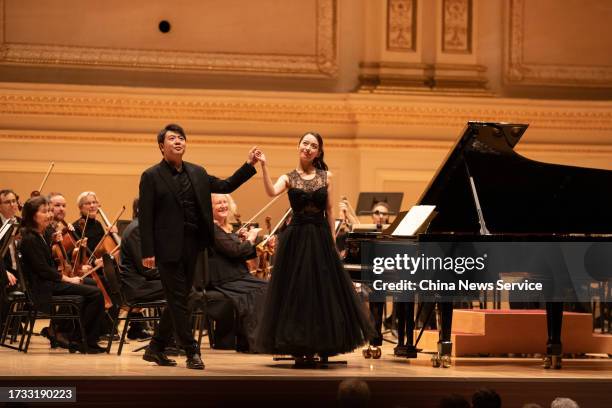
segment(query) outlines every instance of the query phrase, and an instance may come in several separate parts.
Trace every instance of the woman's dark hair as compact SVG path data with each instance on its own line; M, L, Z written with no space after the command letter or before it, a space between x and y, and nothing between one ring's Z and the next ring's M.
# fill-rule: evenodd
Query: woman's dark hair
M181 126L177 124L168 124L158 133L157 138L158 144L163 144L164 142L165 136L168 131L171 131L177 133L182 136L186 141L187 139L186 134Z
M43 196L37 196L29 199L24 203L21 215L22 215L21 228L28 230L37 230L38 226L35 219L36 214L42 205L48 204L47 198Z
M319 156L313 160L313 164L316 169L327 171L329 166L324 162L324 158L323 139L321 135L315 132L308 132L301 136L298 145L299 146L304 138L308 135L314 136L317 140L319 147Z
M137 198L134 198L132 206L132 219L134 219L138 218L139 206L139 197L135 197Z

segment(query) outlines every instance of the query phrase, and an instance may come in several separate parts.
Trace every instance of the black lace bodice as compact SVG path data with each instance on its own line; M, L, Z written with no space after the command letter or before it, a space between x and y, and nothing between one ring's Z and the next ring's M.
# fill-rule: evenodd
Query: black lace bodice
M310 180L303 179L295 170L287 174L289 181L289 189L288 193L289 199L294 215L304 214L309 215L323 215L325 209L327 204L327 171L317 169L314 178Z

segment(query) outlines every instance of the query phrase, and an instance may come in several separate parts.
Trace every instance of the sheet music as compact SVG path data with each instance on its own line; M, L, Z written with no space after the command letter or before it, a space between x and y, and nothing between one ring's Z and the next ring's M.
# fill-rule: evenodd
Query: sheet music
M6 220L6 221L2 226L0 229L0 242L4 239L7 232L9 231L11 223L10 220Z
M423 229L424 229L434 213L435 205L420 205L416 206L413 206L402 220L395 230L390 234L393 236L411 236L415 235Z

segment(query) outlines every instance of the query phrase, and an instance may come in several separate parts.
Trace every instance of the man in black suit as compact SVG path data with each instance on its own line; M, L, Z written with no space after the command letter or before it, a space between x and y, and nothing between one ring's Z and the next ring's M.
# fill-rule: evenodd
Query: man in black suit
M192 335L187 301L192 285L198 252L214 244L214 226L212 215L211 193L230 193L255 174L256 148L250 149L247 162L228 178L223 180L207 174L206 170L202 167L182 160L186 147L186 134L179 125L169 124L158 135L158 145L164 158L160 163L144 171L141 177L139 191L139 220L143 265L148 268L158 268L168 304L162 315L160 323L143 357L147 361L155 362L159 365L176 365L175 361L167 358L163 351L174 331L177 344L184 348L187 356L187 368L204 369L198 346Z

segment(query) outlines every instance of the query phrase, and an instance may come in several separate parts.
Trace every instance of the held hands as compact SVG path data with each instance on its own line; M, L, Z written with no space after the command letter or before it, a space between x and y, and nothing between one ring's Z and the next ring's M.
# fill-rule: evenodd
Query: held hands
M259 162L261 162L262 166L266 164L266 158L264 154L261 150L257 150L256 153L256 157Z
M155 257L150 257L146 258L143 258L142 261L143 266L147 268L151 269L155 268Z
M254 166L257 163L258 159L256 158L257 146L254 146L249 150L247 159L247 163Z
M254 166L257 162L261 162L263 166L264 163L265 165L265 157L262 151L256 146L252 147L248 154L247 163L248 163Z

